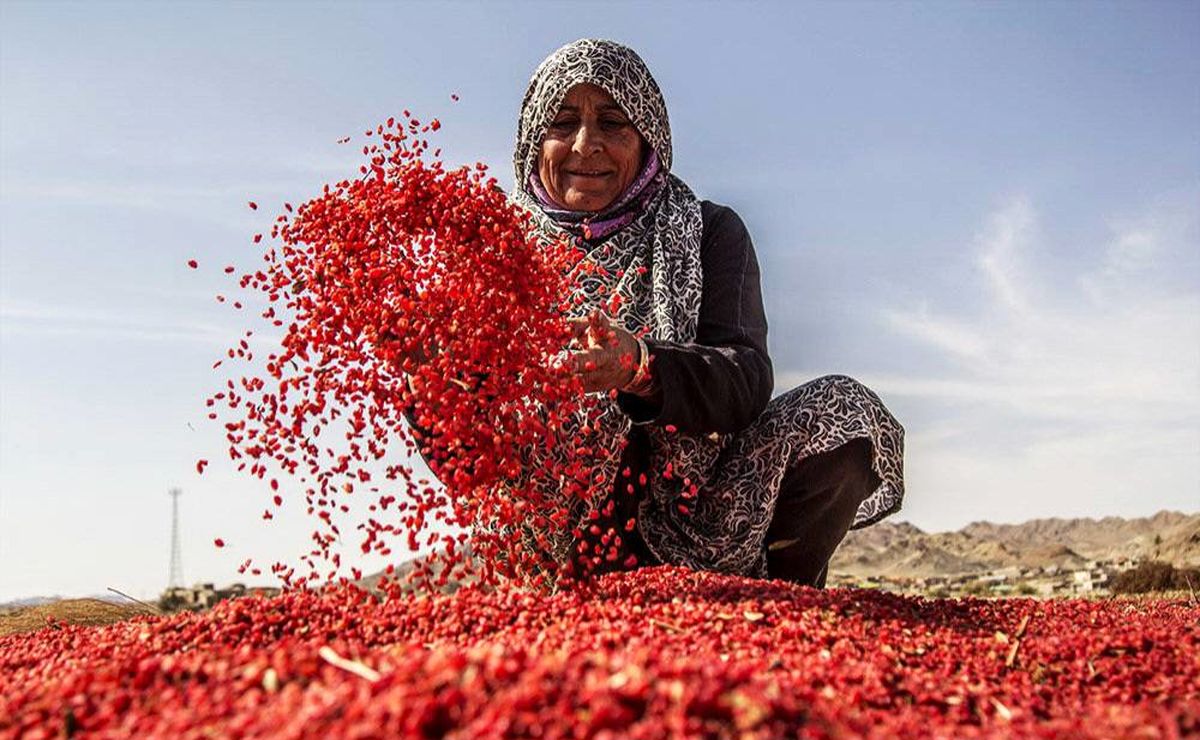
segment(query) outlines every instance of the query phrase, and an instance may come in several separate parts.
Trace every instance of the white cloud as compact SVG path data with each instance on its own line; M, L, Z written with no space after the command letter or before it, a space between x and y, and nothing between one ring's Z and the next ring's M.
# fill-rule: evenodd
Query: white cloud
M1156 266L1169 270L1171 255L1164 252L1158 234L1144 223L1114 233L1101 264L1069 280L1055 282L1028 269L1028 254L1049 248L1036 236L1034 211L1025 199L1017 199L994 214L975 246L979 283L985 288L986 304L973 316L939 315L924 305L905 310L890 308L882 312L883 324L936 352L930 359L949 370L915 377L881 377L877 382L894 393L953 402L974 401L1023 418L1135 424L1200 418L1200 289L1151 289L1143 274Z
M1113 236L1105 246L1103 261L1097 268L1079 277L1079 286L1095 302L1121 301L1130 302L1155 298L1163 283L1178 282L1179 272L1194 292L1200 277L1196 272L1197 236L1200 231L1200 210L1193 205L1200 193L1185 192L1177 201L1166 201L1133 218L1115 219L1108 224ZM1179 256L1191 254L1192 263L1180 260Z
M1019 197L991 216L985 228L976 238L976 250L978 254L978 264L986 278L986 285L996 298L999 308L1025 315L1030 309L1025 291L1022 259L1023 249L1033 238L1035 223L1032 207L1024 197Z
M226 346L238 339L244 330L226 325L194 320L158 320L146 317L146 312L127 312L49 304L7 301L0 305L0 332L7 335L29 335L42 337L61 336L82 336L167 342L195 342L220 346ZM280 337L270 334L255 334L247 341L264 346L272 342L278 343Z
M955 359L966 361L986 361L989 350L989 345L985 338L972 326L951 319L931 316L927 304L923 304L916 309L905 311L885 309L883 313L884 321L895 331L939 348Z
M6 182L2 190L7 201L57 202L90 206L110 206L122 208L176 210L195 213L197 201L243 199L249 193L274 195L288 192L288 184L278 182L261 182L233 185L169 185L138 182L109 182L80 180L64 181L36 181Z
M1200 284L1175 274L1197 248L1195 204L1110 224L1111 235L1095 263L1063 278L1040 266L1037 257L1055 252L1038 229L1039 215L1028 200L1018 196L994 212L971 244L972 274L964 277L965 286L979 291L980 305L968 314L938 310L927 303L881 310L880 323L912 345L926 371L918 373L879 373L858 378L878 391L907 426L908 516L922 526L951 527L979 518L1019 520L1037 516L1139 514L1165 507L1200 509ZM782 372L777 385L786 387L813 376Z

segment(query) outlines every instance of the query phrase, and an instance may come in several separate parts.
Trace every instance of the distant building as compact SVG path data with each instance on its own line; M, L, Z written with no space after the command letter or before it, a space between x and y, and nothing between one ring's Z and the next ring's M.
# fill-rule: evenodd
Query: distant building
M1094 590L1093 576L1091 570L1075 570L1072 575L1072 582L1075 593L1088 593Z
M196 584L191 587L174 587L166 589L160 598L160 603L169 610L178 610L200 611L210 609L222 600L249 595L272 596L279 593L280 589L269 587L257 587L247 588L243 583L235 583L225 588L219 589L210 582Z

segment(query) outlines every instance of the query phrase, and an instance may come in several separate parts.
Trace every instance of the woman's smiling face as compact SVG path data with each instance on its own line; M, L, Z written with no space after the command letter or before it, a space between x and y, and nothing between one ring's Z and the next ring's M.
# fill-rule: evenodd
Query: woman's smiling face
M590 84L580 84L568 91L542 142L539 163L539 175L548 194L560 206L569 210L598 212L610 205L627 189L637 175L643 160L644 141L634 125L611 96L601 88Z

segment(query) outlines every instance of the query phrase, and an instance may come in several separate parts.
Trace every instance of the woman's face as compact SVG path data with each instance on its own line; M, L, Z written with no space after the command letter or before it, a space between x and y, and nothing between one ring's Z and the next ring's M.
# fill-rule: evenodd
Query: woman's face
M598 212L614 202L628 187L637 175L642 163L644 142L636 128L611 96L601 88L590 84L582 84L574 87L568 92L542 143L538 174L550 197L560 206L570 210Z

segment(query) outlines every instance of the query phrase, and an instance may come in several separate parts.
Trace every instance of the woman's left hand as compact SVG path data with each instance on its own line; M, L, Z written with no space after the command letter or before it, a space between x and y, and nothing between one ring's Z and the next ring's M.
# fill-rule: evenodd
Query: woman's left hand
M575 334L570 360L587 393L625 388L635 375L640 359L640 348L636 336L614 322L605 314L597 309L589 317L570 320Z

